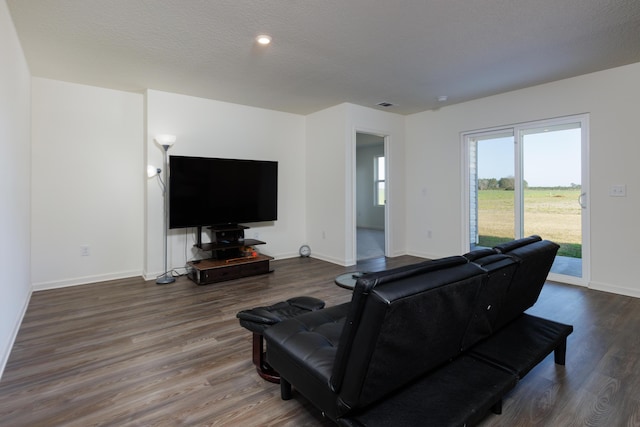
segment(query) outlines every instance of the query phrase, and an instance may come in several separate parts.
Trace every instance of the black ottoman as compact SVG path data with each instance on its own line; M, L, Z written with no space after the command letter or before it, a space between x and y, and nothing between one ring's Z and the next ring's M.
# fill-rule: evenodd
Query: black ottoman
M316 298L304 296L289 299L286 301L277 303L270 306L264 306L238 312L236 316L240 320L240 325L253 332L253 362L259 375L265 380L276 383L280 383L280 377L278 373L269 366L264 357L264 350L263 331L267 328L286 319L291 318L306 312L318 310L324 308L325 302Z

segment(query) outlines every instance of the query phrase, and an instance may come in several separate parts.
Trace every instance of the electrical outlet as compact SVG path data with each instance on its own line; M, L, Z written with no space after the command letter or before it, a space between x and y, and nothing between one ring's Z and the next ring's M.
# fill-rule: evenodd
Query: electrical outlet
M83 256L90 256L90 247L87 245L81 245L80 248L80 255Z
M609 195L612 197L626 197L626 185L622 184L618 184L620 185L611 185Z

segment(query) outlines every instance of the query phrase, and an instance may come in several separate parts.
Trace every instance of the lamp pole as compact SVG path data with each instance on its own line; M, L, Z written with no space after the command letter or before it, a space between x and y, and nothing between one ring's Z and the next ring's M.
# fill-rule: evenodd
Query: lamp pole
M172 283L176 280L168 269L168 213L169 209L168 204L167 190L168 182L168 150L175 141L175 136L171 135L159 135L154 139L164 148L164 169L163 173L164 177L163 193L164 205L163 230L164 270L164 274L158 277L155 284L168 284Z

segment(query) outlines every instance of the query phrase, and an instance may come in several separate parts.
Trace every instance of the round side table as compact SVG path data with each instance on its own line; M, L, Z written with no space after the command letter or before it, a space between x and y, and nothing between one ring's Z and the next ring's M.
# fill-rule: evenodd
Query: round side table
M353 290L358 279L367 273L356 270L355 272L350 272L342 274L336 277L335 280L336 285L348 289Z

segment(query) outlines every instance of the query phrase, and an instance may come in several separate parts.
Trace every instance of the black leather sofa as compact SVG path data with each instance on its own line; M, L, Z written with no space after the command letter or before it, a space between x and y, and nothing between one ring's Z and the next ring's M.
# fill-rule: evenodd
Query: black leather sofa
M356 282L351 302L296 316L271 327L264 332L268 363L281 374L281 398L289 399L294 388L332 420L343 426L433 425L438 426L474 425L491 410L500 414L502 398L526 374L549 354L555 350L556 363L564 364L567 338L573 327L522 313L536 302L559 246L534 236L488 249L365 275Z

